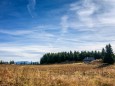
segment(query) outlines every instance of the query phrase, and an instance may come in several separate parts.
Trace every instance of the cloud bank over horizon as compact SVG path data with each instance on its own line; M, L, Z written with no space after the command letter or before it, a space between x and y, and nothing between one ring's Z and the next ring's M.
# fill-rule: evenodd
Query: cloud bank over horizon
M49 52L57 52L74 50L78 51L87 50L89 51L94 50L101 50L106 44L110 43L113 47L114 50L115 48L115 17L115 0L71 0L69 1L65 0L61 1L53 0L52 1L48 0L22 0L18 1L10 0L1 0L0 3L0 9L5 9L0 11L0 20L1 18L0 25L0 60L11 61L9 60L22 61L39 61L43 54Z

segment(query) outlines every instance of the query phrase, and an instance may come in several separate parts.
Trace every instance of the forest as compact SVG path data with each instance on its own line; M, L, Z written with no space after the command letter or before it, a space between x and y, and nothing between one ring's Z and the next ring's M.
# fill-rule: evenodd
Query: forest
M109 45L105 45L107 46L101 50L103 51L95 51L97 50L93 51L80 51L82 52L77 51L71 52L73 51L68 52L64 52L52 53L48 53L44 54L40 61L40 64L52 64L57 63L68 62L66 63L71 62L84 61L82 60L86 57L94 57L96 59L102 59L104 63L106 63L113 64L115 61L115 56L113 52L113 50L111 44L107 44Z

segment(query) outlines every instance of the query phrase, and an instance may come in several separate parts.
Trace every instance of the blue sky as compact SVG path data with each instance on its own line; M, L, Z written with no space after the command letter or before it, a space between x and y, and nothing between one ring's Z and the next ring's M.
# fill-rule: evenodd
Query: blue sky
M101 50L106 44L111 43L115 50L115 0L0 0L0 59L3 60L8 61L12 60L19 61L25 60L23 61L39 61L43 54L49 52L55 52L75 50L79 51L84 50Z

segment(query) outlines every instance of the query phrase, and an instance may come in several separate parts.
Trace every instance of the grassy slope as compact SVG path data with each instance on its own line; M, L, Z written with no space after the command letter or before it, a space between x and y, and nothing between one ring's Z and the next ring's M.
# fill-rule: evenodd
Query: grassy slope
M53 65L33 66L27 65L23 66L13 65L0 65L0 86L5 86L3 85L10 86L115 86L115 65L108 66L106 67L98 68L96 64L85 64L81 63L79 64L75 63L77 64L63 64Z

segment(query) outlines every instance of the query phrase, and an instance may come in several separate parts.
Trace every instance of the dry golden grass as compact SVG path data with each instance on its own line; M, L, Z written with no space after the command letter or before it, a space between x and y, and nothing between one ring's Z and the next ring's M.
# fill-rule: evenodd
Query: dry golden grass
M115 65L107 66L108 67L97 68L98 65L94 64L79 64L75 63L77 64L69 64L47 65L29 66L31 65L0 65L0 86L115 86Z

